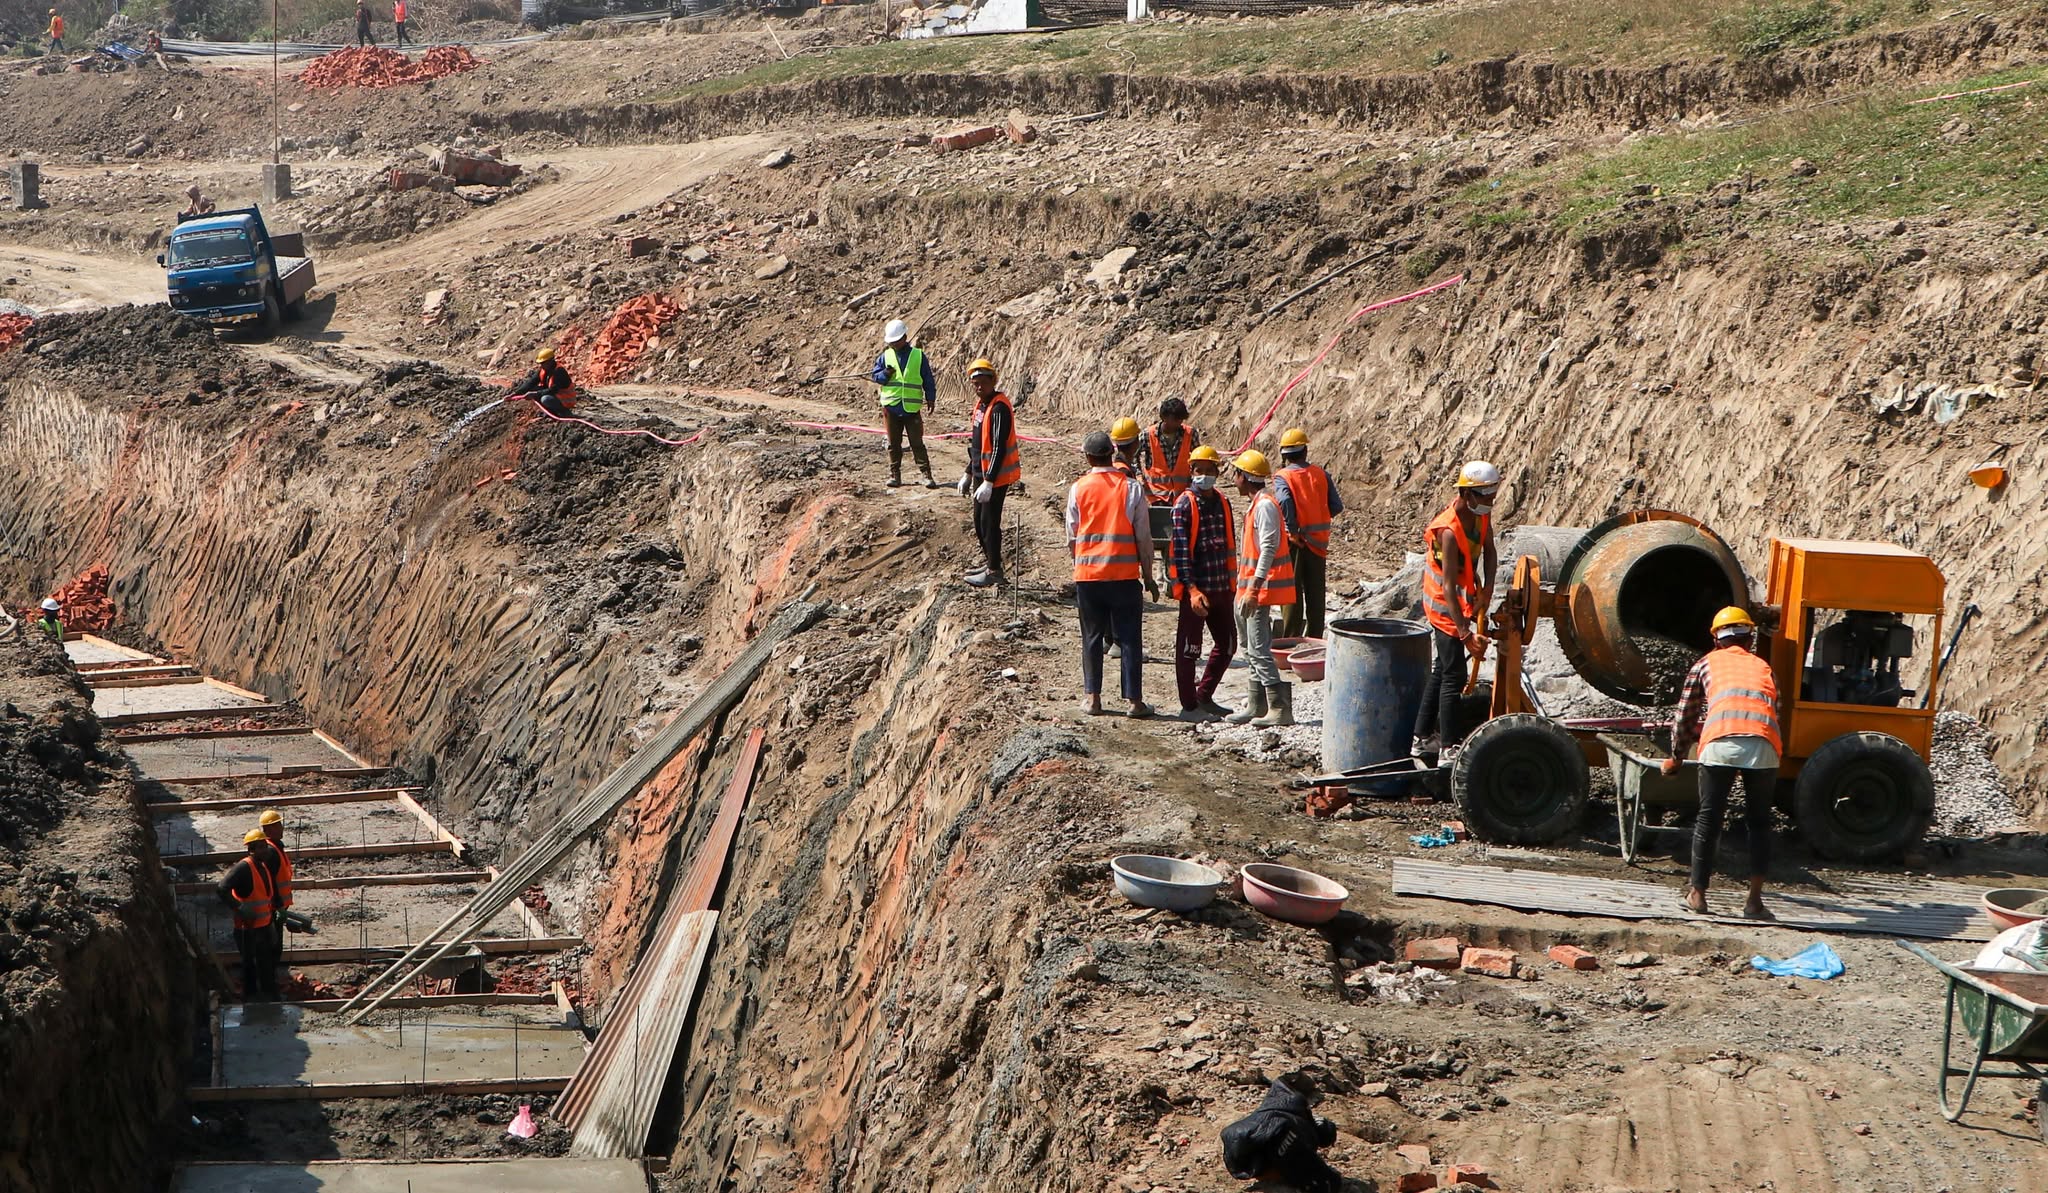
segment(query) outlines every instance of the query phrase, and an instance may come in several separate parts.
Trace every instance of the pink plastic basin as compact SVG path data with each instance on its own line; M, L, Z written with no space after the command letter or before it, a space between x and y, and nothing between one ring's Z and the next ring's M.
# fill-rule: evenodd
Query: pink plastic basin
M1305 682L1318 682L1324 678L1326 663L1326 647L1319 641L1312 640L1291 651L1289 659L1289 668L1298 680Z
M1241 867L1245 899L1256 909L1276 919L1301 924L1322 924L1336 918L1349 895L1341 884L1308 871L1267 863L1252 863Z
M2002 888L1988 891L1982 896L1982 906L1989 917L2002 931L2048 918L2037 914L2023 914L2014 909L2048 896L2048 890L2029 888Z
M1314 640L1300 637L1277 637L1272 640L1272 652L1277 668L1288 669L1290 665L1290 657L1293 649Z

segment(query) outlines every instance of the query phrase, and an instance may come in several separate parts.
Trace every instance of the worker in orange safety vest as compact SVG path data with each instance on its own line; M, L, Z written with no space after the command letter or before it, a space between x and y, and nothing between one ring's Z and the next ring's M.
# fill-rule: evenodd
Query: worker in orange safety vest
M64 17L53 7L48 13L48 24L47 33L50 43L50 52L56 54L65 53L64 41L65 25Z
M1434 658L1417 715L1412 752L1419 757L1434 755L1447 762L1466 729L1459 723L1458 704L1466 686L1468 660L1483 656L1487 646L1484 630L1498 557L1490 517L1502 474L1490 461L1468 461L1457 476L1455 497L1426 527L1422 591L1425 616L1432 629Z
M1136 461L1143 471L1154 504L1173 505L1179 496L1190 488L1192 475L1190 464L1192 452L1202 444L1199 433L1187 423L1188 409L1184 401L1177 397L1169 397L1160 404L1158 423L1145 431L1136 448Z
M1709 627L1715 647L1692 667L1683 686L1672 733L1672 755L1660 764L1664 775L1676 774L1689 747L1698 740L1699 798L1685 907L1698 914L1707 911L1706 898L1727 803L1738 776L1742 782L1748 840L1749 888L1744 915L1753 919L1774 919L1761 900L1769 863L1773 804L1782 752L1778 690L1770 663L1753 651L1756 626L1748 611L1733 606L1720 610Z
M1172 596L1180 603L1175 652L1176 678L1183 720L1212 721L1232 713L1213 699L1236 651L1235 589L1236 555L1234 513L1225 495L1217 489L1222 458L1213 447L1205 445L1193 449L1189 456L1190 488L1179 495L1172 508L1168 569ZM1196 675L1205 627L1212 643L1207 663L1198 680Z
M1269 610L1291 607L1297 599L1294 569L1280 509L1268 489L1273 469L1262 451L1246 450L1234 460L1239 494L1248 500L1245 519L1238 534L1239 566L1235 584L1237 628L1251 674L1246 707L1226 718L1231 723L1270 727L1293 726L1292 687L1280 680L1273 649L1274 627Z
M1070 486L1065 517L1082 637L1082 677L1088 715L1102 715L1102 669L1108 641L1113 637L1120 646L1122 693L1130 703L1129 718L1148 718L1154 711L1143 699L1142 586L1155 601L1159 593L1151 572L1153 550L1148 528L1148 506L1143 485L1114 466L1115 448L1108 435L1098 430L1085 437L1082 450L1090 469Z
M1007 494L1022 479L1013 404L1008 395L997 390L998 373L993 363L984 357L970 364L968 375L976 400L967 469L959 483L959 491L974 498L974 529L984 557L984 566L966 576L966 582L975 587L999 586L1006 583L1002 553L1002 513Z
M267 840L277 855L276 880L276 914L273 918L273 926L280 957L283 949L286 926L284 912L291 908L293 901L293 866L289 853L283 843L283 816L273 807L264 811L259 819L259 825L264 831Z
M1304 429L1297 427L1284 431L1280 444L1281 465L1270 488L1285 520L1294 559L1299 600L1286 612L1282 636L1321 639L1324 634L1328 551L1333 517L1343 512L1344 504L1333 480L1322 466L1307 462L1309 441Z
M232 909L234 938L240 953L243 1001L274 1001L280 998L276 973L277 937L272 924L279 910L277 903L277 855L263 828L250 829L244 839L248 855L238 860L216 885L217 896Z

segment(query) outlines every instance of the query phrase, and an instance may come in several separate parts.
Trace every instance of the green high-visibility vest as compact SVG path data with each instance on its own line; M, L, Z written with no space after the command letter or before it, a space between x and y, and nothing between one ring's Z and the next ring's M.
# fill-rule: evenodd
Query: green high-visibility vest
M34 623L36 627L52 639L61 640L64 634L64 628L60 620L54 616L46 614Z
M905 414L920 413L925 397L923 382L924 353L913 346L906 359L899 361L896 350L892 347L885 351L884 360L892 381L878 387L879 401L886 406L898 406Z

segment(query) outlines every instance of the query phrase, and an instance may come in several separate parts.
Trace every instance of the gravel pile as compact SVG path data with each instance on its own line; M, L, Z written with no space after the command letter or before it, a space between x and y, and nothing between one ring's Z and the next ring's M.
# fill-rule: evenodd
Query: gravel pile
M1992 740L1988 732L1971 716L1957 711L1941 711L1936 718L1930 765L1935 784L1935 813L1930 831L1939 835L1969 837L2026 829L2026 822L2015 804L2005 779L1991 758Z
M1325 683L1293 683L1295 726L1270 730L1218 722L1195 725L1193 731L1197 739L1213 749L1233 750L1254 761L1277 763L1285 766L1320 769ZM1217 702L1234 709L1243 708L1249 673L1236 662L1217 693ZM1281 671L1282 681L1292 681L1291 672ZM1163 705L1168 708L1177 707L1177 702Z

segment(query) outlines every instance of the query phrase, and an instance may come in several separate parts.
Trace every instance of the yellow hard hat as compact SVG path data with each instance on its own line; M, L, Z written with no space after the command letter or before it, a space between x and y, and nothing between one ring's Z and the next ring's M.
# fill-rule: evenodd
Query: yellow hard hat
M1732 606L1722 608L1712 619L1711 628L1712 634L1718 637L1724 629L1735 628L1746 630L1754 630L1755 623L1751 616L1744 608Z
M275 808L264 811L259 819L259 823L265 826L282 823L283 817Z
M1295 448L1305 448L1310 444L1304 429L1297 427L1291 427L1284 432L1280 440L1280 446L1283 450Z
M1252 448L1240 454L1233 463L1237 470L1250 476L1263 479L1271 476L1271 467L1264 453Z
M969 367L968 374L971 378L976 374L985 372L993 378L998 372L992 361L986 358L976 359Z
M556 357L555 350L551 347L543 347L536 352L535 359L537 363L545 363L552 362Z
M1192 450L1190 457L1191 461L1207 462L1221 464L1222 458L1215 448L1208 445L1201 445Z
M1109 434L1113 443L1120 445L1136 442L1141 433L1139 425L1135 419L1128 417L1123 417L1116 420L1110 427Z
M250 830L245 834L244 843L249 844L267 840L266 833L260 828Z

